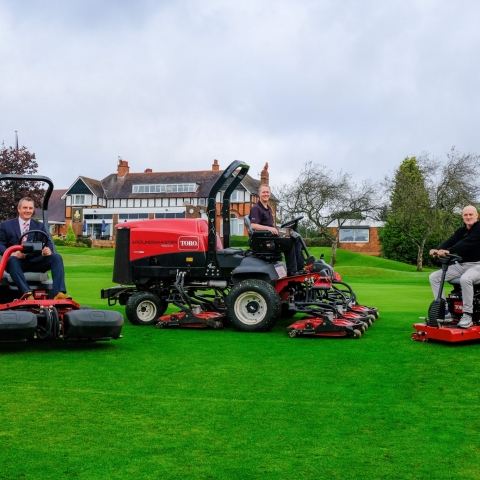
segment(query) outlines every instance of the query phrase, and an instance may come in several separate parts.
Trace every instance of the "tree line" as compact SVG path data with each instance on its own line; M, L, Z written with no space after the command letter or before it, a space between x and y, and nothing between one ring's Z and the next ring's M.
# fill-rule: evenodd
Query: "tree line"
M282 184L273 189L279 201L277 212L280 222L301 214L305 217L304 228L309 234L324 237L332 246L331 265L335 264L340 232L340 228L348 222L358 223L370 219L384 221L384 227L380 229L382 257L413 264L421 271L425 262L429 260L428 251L450 235L462 223L461 212L464 206L478 203L480 189L478 180L480 157L476 153L461 154L453 147L443 160L425 154L405 158L394 172L393 176L387 177L381 182L364 181L360 183L353 182L351 175L342 171L337 172L312 162L305 163L297 178L291 182Z

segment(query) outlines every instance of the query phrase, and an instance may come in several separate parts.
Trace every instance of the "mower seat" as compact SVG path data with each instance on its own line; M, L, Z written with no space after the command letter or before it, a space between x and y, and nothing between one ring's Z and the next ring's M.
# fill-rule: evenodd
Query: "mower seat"
M45 282L49 280L48 274L47 273L37 272L24 272L25 278L28 284L29 283L40 283ZM9 283L13 283L13 280L9 273L4 272L2 278L6 278Z
M453 279L448 282L449 283L453 285L460 285L460 277L458 277ZM478 281L474 282L474 285L480 285L480 280L476 280Z
M257 257L262 258L267 261L280 261L282 258L282 253L290 249L296 241L289 236L283 237L279 235L275 235L268 231L254 230L251 228L251 224L248 214L244 218L245 225L249 234L249 243L250 249L254 252Z
M47 273L37 272L24 272L24 274L26 281L32 290L43 289L51 289L51 282ZM18 290L10 274L5 271L4 272L0 281L0 285L5 288L6 287L10 290ZM0 254L0 260L2 257Z

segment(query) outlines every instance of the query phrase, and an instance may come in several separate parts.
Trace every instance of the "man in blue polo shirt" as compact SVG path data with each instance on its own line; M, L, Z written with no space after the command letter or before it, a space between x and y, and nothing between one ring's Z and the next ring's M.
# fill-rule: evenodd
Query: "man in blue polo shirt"
M278 235L278 231L275 226L273 214L272 210L268 203L271 196L271 191L269 185L261 185L258 190L260 200L252 207L249 217L251 222L251 226L253 230L268 231L274 235ZM285 257L287 269L287 273L289 276L294 275L298 272L303 270L304 266L304 260L302 255L300 242L296 242L293 246L285 252Z

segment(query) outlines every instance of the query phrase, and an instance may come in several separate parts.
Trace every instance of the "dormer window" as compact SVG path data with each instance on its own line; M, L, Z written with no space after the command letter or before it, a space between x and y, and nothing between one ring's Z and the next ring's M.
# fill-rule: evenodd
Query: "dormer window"
M72 195L72 205L85 205L85 195Z
M138 194L147 193L176 193L195 192L197 189L197 184L191 183L183 183L181 184L160 184L138 185L133 185L132 189L132 193Z

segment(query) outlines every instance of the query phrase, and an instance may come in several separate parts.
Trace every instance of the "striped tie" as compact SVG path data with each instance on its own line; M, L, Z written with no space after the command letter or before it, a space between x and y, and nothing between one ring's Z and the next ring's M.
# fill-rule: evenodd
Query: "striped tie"
M29 226L28 222L24 222L22 229L22 235L26 234L29 230ZM23 236L22 241L21 240L22 246L26 240L28 235L24 235L26 236Z

